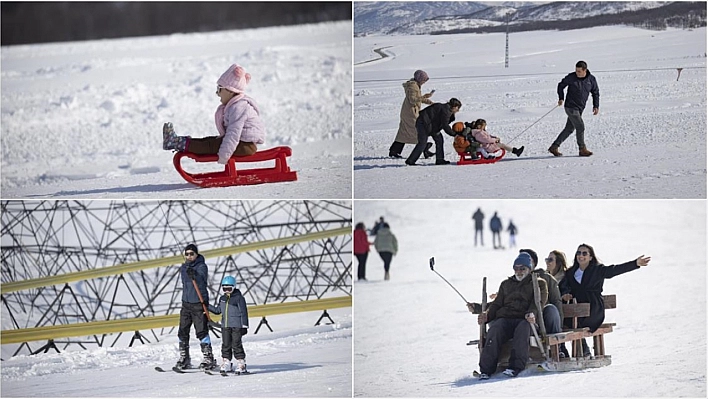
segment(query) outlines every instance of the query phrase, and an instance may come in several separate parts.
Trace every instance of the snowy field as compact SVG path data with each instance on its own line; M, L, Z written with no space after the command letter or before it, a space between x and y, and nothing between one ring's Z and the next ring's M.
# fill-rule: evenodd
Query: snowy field
M505 35L501 33L428 36L373 36L354 39L354 198L706 198L706 29L653 31L627 27L599 27L573 31L546 31L514 33L509 36L509 68L504 68ZM456 120L487 119L489 132L514 146L526 146L521 158L511 155L492 165L434 166L434 160L421 160L417 163L433 167L407 167L402 160L388 159L388 149L396 134L404 94L401 84L411 78L416 68L427 71L431 79L422 87L424 94L436 88L432 101L447 102L452 96L460 99L463 105ZM574 134L560 146L563 157L555 158L546 151L565 124L566 116L561 106L534 125L530 126L557 105L556 85L581 59L586 61L600 88L600 114L593 117L591 99L584 115L587 146L596 155L580 159ZM444 134L446 160L457 161L450 137ZM414 145L406 145L402 156L407 157ZM678 82L676 68L684 68ZM376 49L388 56L381 59Z
M194 374L160 373L153 370L156 366L171 368L179 357L176 330L159 343L134 346L130 348L125 345L112 348L103 348L9 358L3 352L1 397L261 397L352 397L352 309L345 308L328 311L336 324L313 327L322 312L312 312L269 317L269 323L276 332L270 333L265 326L254 336L251 330L244 338L248 367L253 374L244 376L210 376L200 372ZM202 360L196 340L192 331L191 342L192 362ZM211 335L215 353L220 353L221 340ZM251 320L254 332L259 320ZM107 343L116 338L108 338Z
M2 47L2 131L2 198L168 198L181 199L204 198L351 198L352 141L352 50L351 21L272 28L77 42ZM284 145L294 149L288 165L298 173L298 181L257 186L201 189L186 182L174 171L171 152L162 150L162 124L171 120L178 134L198 137L217 136L213 115L220 101L215 93L217 78L233 63L240 63L252 76L250 94L259 104L267 130L266 142L261 149ZM182 161L187 171L223 171L223 166ZM274 162L264 162L261 166L270 167Z
M399 252L391 264L391 281L383 281L383 264L375 252L370 254L367 270L368 282L354 284L354 397L706 397L706 201L674 201L636 200L596 201L558 200L552 201L478 200L471 201L356 201L354 222L362 221L369 227L381 215L385 216L399 242ZM604 294L617 294L617 309L607 310L606 321L617 323L615 331L605 336L606 349L613 363L606 367L575 372L555 373L526 370L515 380L497 374L484 383L471 376L479 367L478 349L465 343L480 336L476 316L469 313L463 300L428 267L428 258L435 256L437 271L454 285L468 301L481 302L482 277L488 277L488 293L496 292L502 280L511 275L517 248L493 251L488 223L495 210L507 227L510 217L519 230L518 247L535 249L542 261L552 249L559 249L572 257L580 243L593 245L599 260L608 265L632 260L643 254L653 258L648 266L605 281ZM479 206L485 214L485 247L475 247L472 214ZM508 247L508 236L505 232L502 243Z

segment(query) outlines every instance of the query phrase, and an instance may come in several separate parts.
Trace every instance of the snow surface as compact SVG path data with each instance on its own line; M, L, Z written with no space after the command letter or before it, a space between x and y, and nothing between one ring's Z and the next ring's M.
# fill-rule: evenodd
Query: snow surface
M354 39L354 198L706 198L706 29L653 31L627 27L601 27L574 31L541 31L510 34L510 68L504 69L505 34L461 34L457 35L364 37ZM436 88L432 101L445 102L452 97L460 99L463 105L456 120L487 119L489 132L513 146L526 146L521 158L511 155L492 165L407 167L402 160L388 159L388 148L396 136L403 93L401 84L410 78L416 69L426 70L431 78L423 87L424 93ZM579 158L574 134L560 146L563 157L555 158L546 151L564 126L566 117L562 107L557 108L557 84L580 59L587 61L590 70L597 78L601 94L599 115L591 116L591 99L584 115L586 144L596 154L588 158ZM457 161L450 137L444 134L446 160ZM385 59L372 51L385 47ZM407 157L414 145L406 145L402 156ZM418 164L434 165L434 161L421 159ZM684 68L677 82L677 67ZM552 109L550 114L533 125Z
M233 198L351 198L352 22L341 22L206 33L2 47L1 98L2 198ZM197 137L217 136L213 115L219 102L215 92L217 79L231 63L240 63L252 76L249 92L259 104L267 131L266 142L260 149L283 145L292 146L293 154L288 163L298 174L298 182L222 188L200 189L184 181L172 167L172 152L162 150L162 124L172 121L177 134ZM221 164L205 165L183 160L183 167L189 171L223 171ZM265 162L256 166L270 167L274 162Z
M251 320L252 330L243 339L248 369L254 374L245 376L211 376L201 373L182 375L173 372L161 373L154 371L154 367L171 368L179 357L176 331L162 335L160 343L85 350L74 350L58 354L53 352L31 356L4 357L0 364L2 373L1 397L274 397L352 397L352 313L350 308L328 310L335 324L312 327L322 312L311 312L268 317L269 323L276 332L269 332L265 326L256 335L252 335L259 320ZM202 358L193 332L191 338L192 363L197 362ZM219 356L221 339L211 335L215 355ZM105 342L111 342L116 338L108 337Z
M399 252L392 262L390 281L383 281L382 260L372 251L367 262L367 281L354 284L354 397L706 397L706 201L615 200L611 201L585 200L524 201L520 200L482 200L410 201L356 201L355 222L363 221L368 227L383 214L399 241ZM542 260L552 249L559 249L572 258L578 245L584 242L593 246L599 259L607 265L629 261L643 254L653 258L647 267L605 281L604 294L617 294L617 309L607 311L606 321L617 323L613 333L605 335L606 351L613 359L608 367L561 373L525 371L515 380L499 375L483 383L472 377L472 370L479 370L478 349L465 343L480 336L476 316L469 313L463 300L428 267L428 258L435 256L435 270L457 288L468 301L481 302L482 277L488 277L488 293L496 292L502 280L511 275L517 248L493 251L488 223L495 210L507 227L510 218L518 228L517 247L534 249ZM475 247L472 214L479 206L485 214L484 247ZM509 246L506 232L502 236L504 245Z

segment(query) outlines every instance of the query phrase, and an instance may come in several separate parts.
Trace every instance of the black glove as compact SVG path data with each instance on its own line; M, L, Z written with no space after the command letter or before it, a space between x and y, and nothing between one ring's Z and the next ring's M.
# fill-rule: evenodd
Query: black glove
M189 266L186 270L187 275L191 278L194 278L196 273L195 269L193 268L189 268Z
M240 331L240 333L242 336L247 335L248 331L248 329L246 328L241 328Z

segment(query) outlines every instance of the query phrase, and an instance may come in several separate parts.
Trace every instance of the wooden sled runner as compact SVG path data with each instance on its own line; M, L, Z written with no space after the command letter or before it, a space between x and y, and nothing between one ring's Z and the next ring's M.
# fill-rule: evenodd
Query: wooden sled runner
M611 364L611 356L605 353L604 335L612 332L616 323L604 323L595 332L591 333L588 328L577 328L577 318L590 316L590 305L586 303L562 304L565 318L572 318L574 327L555 334L546 334L543 324L543 320L538 321L540 347L534 335L530 336L529 360L526 369L542 369L548 371L572 371L607 366ZM497 370L502 371L507 368L511 350L511 340L502 345ZM592 357L582 357L583 353L581 339L593 337L594 352ZM559 358L559 345L566 342L571 344L570 358ZM603 295L605 309L616 309L616 295ZM480 330L480 338L479 342L471 341L468 345L477 343L481 355L486 337L486 325ZM475 314L483 312L487 308L486 304L473 304ZM486 277L483 286L483 298L486 298ZM534 280L534 292L538 291L538 282Z
M479 158L475 160L472 160L470 154L465 152L458 152L459 158L457 165L483 164L488 164L497 162L505 156L506 152L504 149L501 149L502 152L500 156L490 159L485 159L480 152L476 152Z
M218 162L218 155L199 155L187 152L177 152L173 159L173 163L178 173L188 182L204 188L211 187L222 187L280 182L297 180L297 173L289 168L286 158L292 155L291 147L281 146L257 152L253 155L230 158L223 171L204 173L189 173L182 168L181 159L186 157L200 163L205 162ZM275 166L271 168L241 169L236 169L236 163L270 161L275 160Z

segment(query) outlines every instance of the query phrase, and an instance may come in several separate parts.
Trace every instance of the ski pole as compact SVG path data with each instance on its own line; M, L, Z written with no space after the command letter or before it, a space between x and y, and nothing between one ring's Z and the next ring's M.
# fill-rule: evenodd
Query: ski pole
M529 126L516 136L507 142L507 144L511 142L517 138L545 117L561 105L556 105L549 111L544 115Z
M447 283L465 302L465 303L469 303L464 297L450 282L437 272L434 268L435 260L434 262L434 257L431 257L429 261L431 271L432 270L433 271Z

